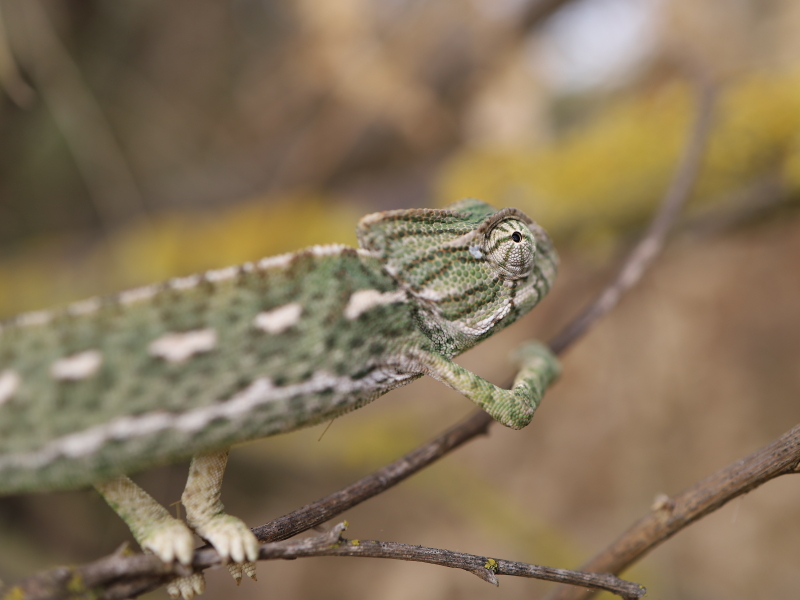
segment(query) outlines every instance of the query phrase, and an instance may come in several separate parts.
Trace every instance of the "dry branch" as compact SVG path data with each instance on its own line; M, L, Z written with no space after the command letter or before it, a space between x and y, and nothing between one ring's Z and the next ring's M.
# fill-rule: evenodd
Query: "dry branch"
M779 476L798 472L800 465L800 424L768 445L720 470L673 497L660 500L647 515L634 524L629 530L580 568L587 571L619 573L645 555L652 549L682 529L706 515L718 509L731 500ZM548 600L586 600L593 592L561 587L548 596Z
M494 585L498 585L497 575L521 576L590 587L611 592L625 599L641 598L646 591L636 584L624 581L610 574L583 573L433 548L396 543L367 540L347 540L340 535L347 525L341 522L325 534L302 539L263 544L259 551L259 560L291 559L320 556L341 556L394 559L433 564L467 571ZM34 576L6 591L8 597L30 600L66 600L77 595L94 597L103 600L117 600L138 595L166 582L173 577L190 574L191 570L178 564L166 565L153 555L135 554L131 555L123 550L97 561L76 568L60 567ZM204 548L195 553L192 569L200 571L221 564L216 550Z

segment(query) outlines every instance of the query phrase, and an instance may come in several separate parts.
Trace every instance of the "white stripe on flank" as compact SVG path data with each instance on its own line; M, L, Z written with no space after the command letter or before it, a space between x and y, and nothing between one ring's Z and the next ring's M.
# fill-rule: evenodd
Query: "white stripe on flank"
M285 268L289 266L295 258L301 256L305 253L309 253L316 257L336 256L351 248L342 244L329 244L327 245L316 245L301 251L263 258L258 261L256 266L259 270L278 269Z
M316 245L310 248L312 254L317 257L331 256L340 255L351 247L341 244L329 244L327 245Z
M195 287L199 284L201 280L201 276L197 274L194 274L189 276L178 278L171 279L168 283L171 288L177 290L186 290L191 289Z
M19 388L21 380L17 372L9 369L0 372L0 406L1 406L13 397Z
M109 441L121 441L154 434L169 429L192 433L202 430L211 422L217 419L247 419L259 406L303 395L313 395L329 389L339 396L339 403L343 402L354 393L365 390L377 389L388 384L391 388L413 378L413 374L400 373L391 368L376 370L367 377L355 381L346 376L338 377L326 372L319 372L306 382L277 388L269 378L259 378L242 390L224 401L177 414L158 411L135 416L125 416L97 426L53 440L38 451L0 456L0 474L4 468L40 468L54 461L59 457L78 458L92 454ZM287 407L284 417L289 422L291 415ZM296 427L299 423L290 422L289 428Z
M101 299L97 297L94 297L89 299L73 303L67 307L67 313L73 316L87 315L97 311L102 305Z
M150 355L162 358L170 362L179 363L196 354L208 352L214 349L217 343L217 335L215 329L204 329L178 333L166 333L149 344L148 351Z
M58 380L71 381L76 381L86 379L96 374L102 364L103 358L100 352L96 350L89 350L56 360L51 366L50 373L52 377Z
M357 318L365 312L375 307L394 303L405 302L406 298L405 292L401 291L381 292L375 289L357 290L352 294L344 311L344 316L349 320L353 320Z
M49 324L54 315L52 311L43 310L41 311L37 311L25 313L18 316L15 321L15 324L20 327L37 326L41 326Z
M159 290L159 286L155 285L149 285L147 286L141 287L121 292L118 296L119 303L123 305L127 305L142 301L148 300L154 297Z
M291 303L272 310L259 313L254 320L255 327L267 333L274 334L280 333L298 322L302 313L302 306L298 303Z
M295 254L289 253L260 259L257 264L258 269L263 270L267 270L273 268L286 268L290 263Z
M205 279L210 282L214 283L232 279L239 273L239 266L231 266L220 269L207 271L205 274Z

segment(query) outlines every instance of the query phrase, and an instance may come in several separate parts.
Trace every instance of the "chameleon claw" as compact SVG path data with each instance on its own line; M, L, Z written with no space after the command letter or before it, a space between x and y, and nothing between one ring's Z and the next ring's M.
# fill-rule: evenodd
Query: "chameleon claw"
M231 575L234 579L237 586L240 586L241 584L243 572L243 563L230 563L226 565L226 567Z
M227 564L226 566L238 586L240 585L243 577L245 575L257 582L256 571L256 562L245 561L245 562Z
M245 574L254 581L257 581L256 570L256 563L248 561L243 563L242 562L242 567Z

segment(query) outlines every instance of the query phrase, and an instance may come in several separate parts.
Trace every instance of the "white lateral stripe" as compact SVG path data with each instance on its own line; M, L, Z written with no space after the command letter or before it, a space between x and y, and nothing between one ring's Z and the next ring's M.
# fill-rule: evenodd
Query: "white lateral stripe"
M88 350L68 357L57 360L51 365L50 373L52 377L58 380L75 381L86 379L96 374L103 362L103 358L100 352L96 350Z
M175 278L169 281L169 284L172 289L179 290L185 290L193 288L197 286L201 280L201 276L196 274L180 278Z
M274 334L280 333L298 322L302 313L302 306L298 303L291 303L269 311L262 312L256 315L254 322L255 327L267 333Z
M216 347L217 341L217 335L215 329L204 329L178 333L168 333L156 339L149 345L148 350L150 355L162 358L170 362L181 363L193 355L210 351Z
M25 313L18 316L15 321L15 324L20 327L39 326L48 325L54 316L52 311L42 310L44 311L37 311Z
M290 263L295 254L289 253L281 255L266 257L259 260L257 264L258 269L263 270L274 268L286 268Z
M17 372L7 369L0 373L0 406L2 405L12 398L19 388L21 380Z
M121 292L118 296L118 300L120 304L127 305L142 301L149 300L155 296L159 289L158 285L150 285L141 287Z
M350 249L350 247L343 244L328 244L326 245L315 245L310 248L311 253L316 257L333 256L341 254L348 249Z
M405 292L401 291L381 292L375 289L357 290L352 294L344 311L344 316L349 320L353 320L357 318L365 312L377 306L379 306L406 301L406 297Z
M206 280L213 283L219 282L232 279L239 273L239 266L231 266L225 268L207 271L205 275Z
M300 395L311 395L330 389L344 398L355 392L390 382L396 386L414 376L389 370L378 369L369 376L355 381L346 376L340 377L324 372L319 372L306 382L277 388L269 378L259 378L242 390L224 401L178 414L172 414L161 411L152 412L133 417L128 416L53 440L38 451L15 454L0 455L0 474L5 467L39 468L52 462L61 456L76 458L94 453L105 443L112 440L121 441L153 434L166 429L175 429L190 433L201 430L218 418L235 419L248 418L256 408L271 402L283 401Z
M89 299L73 303L67 307L67 312L71 315L75 316L91 314L99 309L102 303L99 297L94 297Z

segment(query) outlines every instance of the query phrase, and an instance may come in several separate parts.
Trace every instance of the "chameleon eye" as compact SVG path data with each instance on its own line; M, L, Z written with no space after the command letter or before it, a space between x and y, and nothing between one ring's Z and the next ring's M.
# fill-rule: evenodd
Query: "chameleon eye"
M489 258L503 279L517 280L525 278L531 273L535 248L533 237L527 224L513 217L500 222L489 231L485 239L484 252Z

